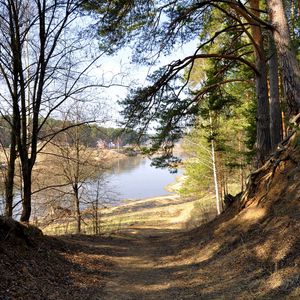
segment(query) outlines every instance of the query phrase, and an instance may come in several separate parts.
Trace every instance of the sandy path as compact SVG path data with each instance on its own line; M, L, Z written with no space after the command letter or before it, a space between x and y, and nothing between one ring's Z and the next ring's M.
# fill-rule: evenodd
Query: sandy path
M106 262L105 276L101 278L101 292L92 285L87 282L86 285L90 286L87 300L143 300L151 299L155 300L164 299L200 299L199 295L185 289L181 274L189 269L189 266L180 267L176 266L175 257L178 252L177 247L181 234L178 230L150 228L132 228L120 232L116 235L106 238L97 237L89 238L73 236L65 239L69 243L75 243L80 250L80 263L84 270L92 269L97 273L95 266L99 261L99 266L103 265L103 261ZM76 282L80 282L80 278L76 278ZM99 268L99 274L104 270ZM89 262L94 263L91 266Z
M145 230L133 230L121 235L122 242L123 246L120 248L119 253L114 252L112 260L115 264L111 272L111 278L104 288L105 298L109 300L114 299L172 299L170 276L171 269L163 268L167 256L171 255L175 252L165 238L170 236L170 232L166 230L158 231L143 229Z

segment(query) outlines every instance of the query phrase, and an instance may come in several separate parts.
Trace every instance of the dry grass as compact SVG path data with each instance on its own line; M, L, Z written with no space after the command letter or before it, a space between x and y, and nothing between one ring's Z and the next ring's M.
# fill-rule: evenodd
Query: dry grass
M185 228L188 224L189 228L204 221L201 218L202 213L201 206L199 210L199 200L188 201L182 199L176 195L167 196L157 197L136 201L127 202L120 206L103 209L99 212L100 217L99 232L103 235L107 235L121 231L130 227L138 227L142 226L147 227L156 226L156 224L161 224L164 228L171 229L178 229ZM74 234L76 231L76 224L74 220L60 220L60 222L51 224L42 228L44 233L50 235L55 235ZM82 225L82 232L86 234L94 234L94 225L92 219L85 219ZM200 217L196 219L195 212L196 210Z

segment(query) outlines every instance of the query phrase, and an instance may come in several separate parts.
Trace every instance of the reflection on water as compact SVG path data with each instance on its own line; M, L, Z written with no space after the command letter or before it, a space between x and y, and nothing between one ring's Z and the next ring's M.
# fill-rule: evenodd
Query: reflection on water
M106 187L102 187L106 191L100 191L100 195L101 201L107 201L106 203L113 205L120 203L120 201L128 199L134 200L171 194L164 188L175 181L178 174L172 174L166 169L159 169L151 166L151 160L140 156L137 156L119 160L111 169L106 171L106 174L99 174L97 180L94 179L83 184L85 196L94 200L98 192L97 189L98 180ZM45 192L42 192L35 195L33 203L33 212L37 215L43 215L44 211L46 211L47 201L52 198L47 199ZM21 198L20 191L16 190L15 193L14 205L16 206L14 210L14 218L19 219L21 208ZM0 215L4 214L4 196L0 196ZM83 202L82 206L86 208L89 202ZM65 207L66 203L58 203L60 206ZM67 199L60 197L61 201L67 201ZM65 195L69 196L71 194L67 193ZM58 199L56 195L54 199ZM41 213L39 209L43 210ZM46 206L42 203L46 203Z
M119 199L132 199L132 200L164 195L171 194L164 188L169 184L175 181L178 174L172 174L166 169L159 169L151 166L151 160L138 156L120 160L119 160L108 174L109 189L117 193Z
M152 162L148 159L141 156L131 156L133 157L128 157L124 159L120 159L116 162L113 165L111 169L106 173L113 174L129 173L131 172L141 165L146 163L148 161Z

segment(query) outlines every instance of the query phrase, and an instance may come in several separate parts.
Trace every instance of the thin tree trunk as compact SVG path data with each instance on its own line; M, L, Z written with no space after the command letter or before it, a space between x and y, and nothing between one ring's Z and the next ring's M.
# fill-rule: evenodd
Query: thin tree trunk
M99 205L99 197L100 183L98 179L97 184L97 190L96 197L95 214L95 234L99 234L100 229L99 226L99 211L98 213Z
M213 137L213 127L211 114L210 115L211 136L211 153L212 163L213 175L215 192L216 204L217 213L218 215L221 214L220 196L219 193L219 185L218 181L217 170L215 154L215 143Z
M243 165L244 165L243 160L243 156L241 155L242 151L242 145L240 135L238 138L238 145L239 161L239 166L240 176L241 190L243 193L244 189L244 176L243 172L244 174Z
M283 5L282 0L268 0L267 2L269 13L269 18L273 26L274 26L273 35L277 51L280 65L282 70L282 77L285 99L287 103L289 116L299 113L300 107L300 70L299 65L297 61L296 55L292 45L291 39L286 16Z
M287 135L286 121L286 117L284 112L283 110L281 116L282 120L282 124L283 136L283 140Z
M270 120L271 140L271 144L273 151L282 139L282 119L280 103L279 96L279 82L278 75L279 77L278 68L278 62L276 49L274 41L272 36L270 36L270 41L269 45L270 51L269 67L270 89Z
M295 0L291 0L291 22L292 27L291 29L292 37L294 40L295 36Z
M77 181L73 186L75 205L75 216L77 224L76 233L81 233L81 215L80 206L79 193L79 189Z
M79 127L76 127L75 130L75 140L76 152L76 156L75 183L74 188L76 205L76 209L77 229L77 233L80 233L81 231L81 216L80 205L79 192L79 188L78 184L80 172L80 140ZM79 115L78 106L76 106L76 122L77 124L79 122L78 117L79 119Z
M5 180L5 195L6 199L5 208L5 215L8 217L12 217L13 213L13 203L14 191L13 193L14 187L15 167L15 163L17 155L16 144L16 133L14 129L12 129L11 134L11 141L9 159L6 177Z
M215 189L216 205L217 213L218 215L221 213L220 200L219 192L218 181L217 170L216 166L215 151L215 147L213 138L211 142L212 162L213 171L214 185Z

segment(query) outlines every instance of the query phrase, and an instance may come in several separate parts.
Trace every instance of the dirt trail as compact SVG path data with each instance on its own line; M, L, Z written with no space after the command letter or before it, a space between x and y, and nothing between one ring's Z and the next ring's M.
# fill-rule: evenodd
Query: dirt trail
M175 250L169 242L171 235L169 230L142 229L138 230L132 229L132 231L128 231L119 237L122 241L122 246L117 253L114 250L115 257L111 259L115 264L112 270L110 280L106 285L104 289L105 299L109 300L116 299L175 299L180 299L178 293L174 294L177 291L172 291L171 286L170 277L172 270L164 267L168 256L175 255Z
M176 254L177 237L182 235L175 230L152 228L133 228L123 231L112 237L96 239L97 237L92 238L82 236L78 237L74 236L65 238L65 241L69 244L77 244L78 249L82 249L80 263L85 270L91 267L90 263L92 255L94 262L97 258L103 262L103 258L109 266L106 270L106 274L102 279L102 284L103 288L100 293L96 289L93 295L90 291L88 299L114 300L167 299L200 299L199 295L186 295L186 291L176 288L176 280L174 276L174 268L169 267L170 260L172 260ZM82 273L77 275L82 278ZM104 271L99 268L99 272Z
M66 241L78 245L80 253L80 264L85 270L93 269L95 273L105 271L100 281L103 288L97 290L97 284L87 283L85 291L89 291L88 297L84 299L84 289L80 297L72 299L107 300L174 300L191 299L195 300L208 299L300 299L300 260L299 256L300 246L299 238L300 234L300 228L299 224L300 212L299 203L293 204L289 210L279 202L270 209L266 207L250 207L236 215L236 209L229 210L213 221L193 230L184 230L172 223L170 217L169 222L161 223L134 224L109 237L68 237ZM83 273L74 278L77 283L82 282ZM99 268L101 264L108 267L104 269ZM95 266L95 259L100 263Z
M199 291L188 291L181 275L192 269L187 265L176 265L176 257L179 253L178 247L185 244L186 223L190 218L194 203L184 203L181 198L165 196L129 204L114 211L115 215L128 213L128 209L134 215L135 221L125 226L114 234L104 237L73 236L64 238L67 244L78 248L75 252L80 252L81 259L79 263L86 269L93 269L97 272L92 263L97 259L100 265L104 262L107 267L101 279L103 287L101 293L96 289L94 294L89 293L89 299L114 300L136 300L151 299L155 300L164 299L201 299ZM80 282L80 278L85 274L78 274L76 281Z

